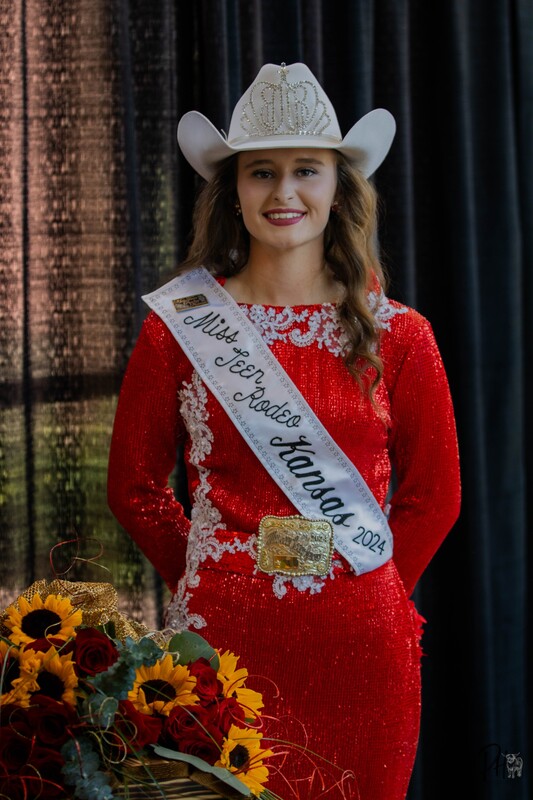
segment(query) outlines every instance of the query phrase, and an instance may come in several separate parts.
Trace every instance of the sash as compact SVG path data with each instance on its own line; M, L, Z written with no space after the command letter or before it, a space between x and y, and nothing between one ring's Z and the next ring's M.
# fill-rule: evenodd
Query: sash
M259 332L229 294L204 267L199 267L173 279L158 289L142 298L165 323L203 380L220 403L239 432L270 475L302 515L312 520L328 520L333 528L335 549L347 559L356 573L361 574L376 569L392 557L393 537L384 513L361 475L332 438L263 340Z

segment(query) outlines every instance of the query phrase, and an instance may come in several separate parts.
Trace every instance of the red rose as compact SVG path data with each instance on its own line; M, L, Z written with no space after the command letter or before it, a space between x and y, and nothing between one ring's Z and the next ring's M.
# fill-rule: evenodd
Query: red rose
M37 741L44 745L60 748L70 736L72 727L78 722L78 718L73 709L67 704L55 700L44 695L36 694L32 700L32 704L28 710L28 718Z
M83 628L78 630L75 640L74 657L78 673L82 673L93 676L106 670L116 662L119 656L118 650L113 642L106 635L94 628Z
M228 697L215 703L213 711L213 720L217 726L223 733L226 736L232 724L238 724L245 721L245 709L240 705L235 697Z
M52 748L35 745L32 749L30 756L28 760L28 765L30 764L38 768L41 773L43 768L49 765L49 772L54 772L61 769L65 762L61 754L58 750Z
M129 700L124 700L119 703L119 708L116 720L115 725L119 732L124 736L130 752L134 752L144 747L149 744L154 744L158 741L163 725L163 721L158 715L149 715L139 712Z
M195 693L199 696L202 704L211 702L217 696L222 694L222 685L217 677L217 673L206 658L201 658L193 663L189 664L189 671L196 679Z
M37 796L32 794L32 788L29 784L28 779L18 775L16 776L6 774L4 775L0 775L0 797L5 798L9 798L9 800L28 800L28 797Z
M27 710L13 703L4 705L0 704L0 726L8 726L17 730L20 734L31 738L32 734L31 726L29 720Z
M26 649L32 649L38 652L47 652L53 645L62 656L74 651L74 641L72 640L66 641L56 637L41 637L25 645Z
M206 737L207 738L197 738L183 739L180 741L179 752L186 753L195 756L201 759L213 766L220 757L221 752L221 748L217 743Z
M30 755L32 743L31 736L28 736L26 731L22 731L14 726L6 726L0 727L0 766L4 767L5 772L18 772L27 762Z
M211 718L208 710L199 705L183 706L178 705L173 708L164 723L163 735L165 739L169 738L177 742L183 736L188 735L199 727L199 724L205 726L209 724Z
M37 746L33 748L30 759L28 763L28 772L32 777L34 794L29 794L42 800L50 798L65 797L65 788L64 781L61 770L65 763L64 759L57 750ZM32 766L34 768L31 773L29 771Z
M212 764L219 758L223 739L223 734L213 722L212 717L208 710L200 706L190 706L186 707L176 706L170 713L164 724L162 738L164 744L179 751L197 756Z

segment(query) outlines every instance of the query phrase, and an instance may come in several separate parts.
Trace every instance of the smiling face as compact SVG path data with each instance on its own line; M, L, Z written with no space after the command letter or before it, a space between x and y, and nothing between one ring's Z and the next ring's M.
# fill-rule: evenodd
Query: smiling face
M237 190L244 224L250 235L250 255L258 248L283 251L295 248L305 248L315 254L323 251L323 237L337 189L337 165L335 153L327 149L289 148L283 149L270 149L239 153L238 157Z

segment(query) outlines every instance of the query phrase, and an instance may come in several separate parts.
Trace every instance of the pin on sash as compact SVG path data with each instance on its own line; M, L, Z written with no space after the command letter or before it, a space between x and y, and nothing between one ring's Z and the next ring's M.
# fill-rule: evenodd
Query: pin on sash
M204 294L195 294L187 297L174 299L172 302L176 311L180 312L210 304L207 298Z

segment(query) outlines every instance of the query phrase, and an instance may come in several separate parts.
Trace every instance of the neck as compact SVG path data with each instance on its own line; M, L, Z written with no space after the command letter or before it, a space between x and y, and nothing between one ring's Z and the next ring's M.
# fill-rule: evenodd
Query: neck
M225 287L237 302L284 306L314 304L339 301L342 294L342 285L336 281L323 259L322 255L320 259L295 258L286 254L273 258L262 254L258 256L251 253L249 262L239 274L227 280Z

